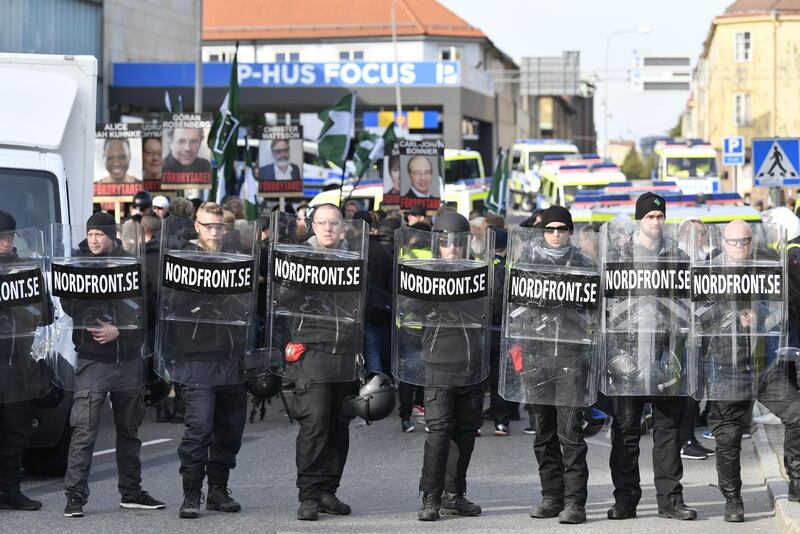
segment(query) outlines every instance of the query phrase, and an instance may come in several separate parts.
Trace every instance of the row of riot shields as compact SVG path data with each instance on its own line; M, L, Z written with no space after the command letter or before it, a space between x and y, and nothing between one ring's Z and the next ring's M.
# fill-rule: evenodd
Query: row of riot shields
M690 395L698 399L718 400L779 399L785 396L788 386L785 363L799 351L785 348L787 317L784 237L780 231L738 221L730 224L706 225L698 221L675 225L647 220L633 224L629 221L606 223L598 234L582 231L578 239L559 239L546 229L514 229L510 234L504 302L499 391L507 400L548 405L589 406L596 401L598 390L607 396L661 396Z
M219 385L243 382L250 373L271 372L290 379L335 382L353 381L361 374L368 235L363 221L344 221L334 210L323 210L308 223L286 213L273 212L264 269L258 270L262 246L254 223L224 224L221 215L190 221L171 216L164 221L159 251L146 254L141 228L53 225L45 245L41 232L22 229L0 240L0 338L10 363L2 367L0 397L4 403L36 397L51 379L70 389L85 376L92 376L92 361L115 362L126 369L106 388L135 387L157 376L185 384ZM781 398L786 390L786 291L784 236L759 225L667 225L662 221L610 222L599 233L517 228L511 231L507 250L500 353L500 392L507 400L548 405L590 406L601 392L608 396L688 396L716 400ZM494 292L494 234L488 231L483 246L475 246L469 232L430 233L405 227L396 230L392 346L394 375L401 381L421 385L461 386L482 382L489 374L490 327ZM260 323L256 315L256 288L261 276L266 286L266 309ZM150 264L158 287L147 283Z

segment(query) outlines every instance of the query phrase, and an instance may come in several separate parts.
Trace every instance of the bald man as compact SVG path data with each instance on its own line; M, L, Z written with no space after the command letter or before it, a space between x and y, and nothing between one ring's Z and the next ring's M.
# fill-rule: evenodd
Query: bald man
M724 520L728 522L742 522L744 518L740 461L742 434L747 431L754 400L737 400L733 401L713 401L709 403L708 421L716 441L716 463L719 487L726 499ZM784 462L790 479L789 500L800 501L800 393L790 384L784 368L773 361L774 356L767 350L766 359L769 366L758 375L757 391L751 393L782 420L785 425ZM723 230L722 253L712 260L712 264L729 266L744 265L756 256L760 259L775 259L771 252L764 249L755 250L751 227L745 221L731 221ZM742 334L735 336L738 343L735 347L745 350L744 358L755 358L756 348L751 349L749 344L755 338L750 334L764 318L755 306L746 308L730 303L736 309L738 325L734 329ZM722 361L731 359L733 336L716 336L711 338L705 356L706 361L718 357ZM717 372L725 374L721 379L730 381L728 387L751 387L751 380L732 369L727 372L721 367ZM719 312L712 319L719 323L723 322L728 303L721 301Z

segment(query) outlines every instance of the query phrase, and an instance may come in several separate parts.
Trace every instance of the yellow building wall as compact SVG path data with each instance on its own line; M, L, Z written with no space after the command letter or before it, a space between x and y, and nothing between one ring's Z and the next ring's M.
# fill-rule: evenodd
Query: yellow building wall
M743 135L749 147L753 138L776 136L800 136L800 16L780 17L775 21L769 16L718 18L706 59L707 87L701 93L701 101L697 102L698 128L717 149L721 150L723 137L730 135ZM750 125L738 127L735 122L735 97L737 93L750 94ZM749 62L736 63L735 58L735 33L749 31L751 35L751 58Z

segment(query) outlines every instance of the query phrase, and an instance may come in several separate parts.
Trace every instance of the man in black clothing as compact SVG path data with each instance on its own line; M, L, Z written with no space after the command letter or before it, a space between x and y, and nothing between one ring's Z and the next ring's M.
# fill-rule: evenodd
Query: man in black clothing
M294 314L284 325L290 334L291 341L284 347L285 371L296 383L291 409L300 426L296 442L297 487L300 504L297 514L298 520L316 521L320 512L336 515L349 515L352 509L336 496L347 459L349 448L349 418L341 411L346 397L357 394L358 354L363 341L360 320L361 284L356 291L332 290L327 292L311 289L281 288L273 300L292 309ZM356 257L349 250L346 227L340 210L334 204L322 204L314 210L311 225L313 235L307 241L309 258L333 261L332 257Z
M40 396L36 390L47 384L48 376L37 372L47 370L32 358L31 352L37 325L51 322L51 309L39 263L41 259L20 257L14 245L17 237L15 218L9 213L0 209L0 279L17 276L22 268L27 279L35 281L37 292L28 296L27 300L0 299L0 362L0 420L0 510L39 510L43 504L39 501L32 500L23 494L20 487L22 476L21 459L33 431L33 407L32 400ZM39 236L38 244L41 249L41 232L37 232ZM42 250L31 250L35 254L42 254ZM30 249L34 243L28 243Z
M207 509L231 513L240 511L241 505L232 498L228 483L231 470L235 468L247 414L247 395L244 380L243 359L248 341L248 327L252 318L254 264L251 250L241 250L236 230L223 224L223 209L218 203L206 202L199 206L194 223L170 219L163 239L175 240L174 232L187 235L180 225L192 224L198 238L171 247L164 247L170 253L209 269L224 268L229 260L245 265L243 278L250 283L220 292L207 286L177 288L163 298L167 307L180 317L196 317L195 321L165 321L162 317L159 327L167 327L166 355L156 354L174 362L173 380L182 384L185 409L185 432L178 449L184 497L179 513L179 518L198 518L204 478L208 478ZM162 292L166 291L166 277L162 275Z
M488 312L484 307L485 298L492 298L488 293L483 297L463 299L457 302L411 300L408 311L422 317L422 362L424 366L425 402L425 419L429 432L426 437L419 490L422 494L422 502L418 512L418 521L437 521L441 513L465 516L478 516L482 508L466 499L466 476L474 446L476 433L482 424L483 381L488 373L488 357L484 340L486 330L467 326L481 321L480 317ZM460 270L459 263L468 258L471 235L469 223L461 214L450 212L439 215L433 227L431 248L436 266L446 270Z
M116 455L122 508L139 509L164 509L166 504L154 499L141 489L141 470L139 429L144 417L144 367L143 350L146 345L145 330L150 318L141 316L141 310L146 307L147 284L140 258L125 250L117 237L114 217L100 211L90 216L86 226L86 238L78 246L77 256L81 261L74 265L53 266L53 271L76 269L79 276L96 277L95 271L115 272L119 268L132 267L132 282L123 298L107 298L102 292L59 295L62 309L73 321L72 339L77 357L75 372L75 394L70 419L73 429L64 484L67 501L64 516L69 517L83 517L83 508L89 497L88 479L92 461L92 455L99 430L101 409L110 395L116 429ZM136 242L141 248L142 236L139 232Z
M530 516L536 518L558 517L561 524L582 524L586 518L585 509L589 471L586 459L588 449L583 432L583 409L595 400L587 395L588 386L595 379L590 369L590 355L596 316L593 310L569 305L565 302L549 303L543 299L527 310L534 324L528 328L522 314L510 321L509 330L514 331L540 329L541 340L521 340L508 354L513 360L515 349L521 357L526 399L530 402L535 434L533 449L539 466L542 502L532 507ZM583 276L599 275L593 261L570 241L574 227L570 212L562 206L551 206L542 213L542 233L534 236L528 259L534 270L555 271L561 274L579 273Z
M627 321L657 322L649 329L658 333L637 333L634 338L620 334L607 334L608 372L609 390L605 394L611 398L613 407L612 448L609 462L614 486L615 505L608 511L608 518L617 520L636 517L636 509L641 497L639 466L640 422L645 402L653 404L653 465L659 517L693 521L698 513L684 504L681 482L683 468L680 456L681 445L679 427L686 403L683 397L668 394L681 385L679 381L658 383L650 373L645 374L644 383L635 387L652 392L663 389L660 395L636 396L627 391L627 374L623 371L643 360L650 361L649 371L660 361L672 373L675 366L668 355L665 362L663 354L671 354L669 344L686 345L685 336L673 331L674 325L662 324L657 312L641 309L653 301L655 297L629 297ZM609 260L619 262L655 262L669 260L688 262L688 258L676 241L664 235L663 228L666 217L666 204L663 198L650 191L637 198L635 218L639 223L638 231L620 245L619 250L609 252ZM639 354L644 343L652 354ZM677 346L674 351L682 352Z

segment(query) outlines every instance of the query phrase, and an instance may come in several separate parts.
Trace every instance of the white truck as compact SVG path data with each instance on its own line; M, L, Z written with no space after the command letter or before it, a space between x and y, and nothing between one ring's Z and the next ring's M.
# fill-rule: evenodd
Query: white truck
M13 213L19 228L38 227L47 235L50 223L83 224L91 214L97 79L97 60L90 56L12 54L0 53L0 193L0 209ZM65 392L64 398L56 408L36 410L30 447L23 458L23 464L28 472L39 475L62 475L65 469L70 432L68 421L72 400L71 392Z

